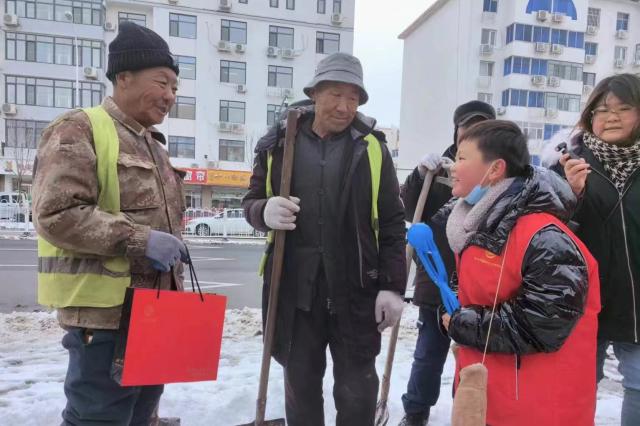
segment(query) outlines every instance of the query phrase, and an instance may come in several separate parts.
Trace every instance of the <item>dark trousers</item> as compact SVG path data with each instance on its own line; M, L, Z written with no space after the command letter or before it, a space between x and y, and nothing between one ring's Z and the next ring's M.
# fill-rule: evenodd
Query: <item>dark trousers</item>
M443 369L450 346L450 339L442 334L438 325L436 308L421 307L419 311L418 327L419 331L407 392L401 397L406 414L428 413L431 406L435 405L439 397Z
M153 412L157 406L164 386L122 387L110 376L115 343L119 332L110 330L94 330L92 338L88 339L84 328L71 328L63 338L62 345L69 351L69 364L64 385L64 389L67 400L66 408L62 412L63 426L90 426L95 425L108 426L148 426Z
M284 370L286 414L288 426L324 426L323 395L322 388L324 375L326 368L326 347L329 346L334 365L334 384L333 395L337 413L336 426L372 426L374 422L377 394L379 382L375 367L375 358L368 359L358 358L348 354L345 343L339 334L335 316L328 313L326 297L321 289L314 299L310 312L297 309L295 320L292 345L287 365Z

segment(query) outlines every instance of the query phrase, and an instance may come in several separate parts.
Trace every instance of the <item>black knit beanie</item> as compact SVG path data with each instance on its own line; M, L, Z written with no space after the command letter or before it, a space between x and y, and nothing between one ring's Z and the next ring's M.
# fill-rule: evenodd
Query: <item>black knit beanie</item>
M454 125L454 146L457 142L457 136L459 127L464 126L473 118L477 117L485 120L496 119L496 114L495 109L491 105L481 101L473 100L457 107L454 113L453 119Z
M120 24L118 34L114 40L109 44L108 66L106 75L109 80L114 82L116 74L125 71L135 71L157 67L166 67L171 69L178 75L180 71L172 56L167 43L155 32L147 28L134 23L125 21Z

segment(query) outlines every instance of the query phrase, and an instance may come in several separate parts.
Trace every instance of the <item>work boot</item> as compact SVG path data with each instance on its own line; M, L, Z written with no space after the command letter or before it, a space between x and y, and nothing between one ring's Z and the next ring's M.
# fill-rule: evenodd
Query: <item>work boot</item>
M399 426L426 426L428 422L429 416L429 412L424 413L409 414L405 414L405 415L398 425Z

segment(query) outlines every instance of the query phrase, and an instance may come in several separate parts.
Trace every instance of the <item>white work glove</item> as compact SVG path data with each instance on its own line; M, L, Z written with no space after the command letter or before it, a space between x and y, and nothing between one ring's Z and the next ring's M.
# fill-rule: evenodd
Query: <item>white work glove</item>
M273 230L294 230L296 226L295 223L296 218L295 213L300 211L299 202L300 204L300 199L292 196L287 199L283 197L277 196L269 198L264 209L263 218L266 225Z
M418 165L418 170L421 177L425 177L428 171L436 172L441 166L443 162L443 157L440 155L435 153L431 153L424 156L420 161Z
M400 319L404 306L404 301L402 296L396 292L385 290L380 290L377 296L375 306L375 317L378 324L378 331L381 332L388 327L394 326Z

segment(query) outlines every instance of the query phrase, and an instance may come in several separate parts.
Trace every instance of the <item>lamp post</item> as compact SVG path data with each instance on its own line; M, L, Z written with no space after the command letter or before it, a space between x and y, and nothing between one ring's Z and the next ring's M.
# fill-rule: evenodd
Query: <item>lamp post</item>
M79 62L78 45L78 41L77 34L72 12L68 11L64 14L67 19L72 25L74 36L74 45L75 67L75 108L80 108L80 97L79 74Z

